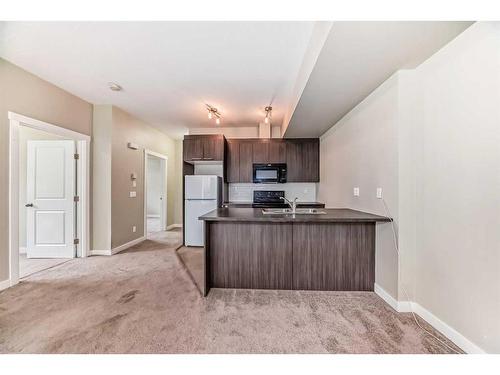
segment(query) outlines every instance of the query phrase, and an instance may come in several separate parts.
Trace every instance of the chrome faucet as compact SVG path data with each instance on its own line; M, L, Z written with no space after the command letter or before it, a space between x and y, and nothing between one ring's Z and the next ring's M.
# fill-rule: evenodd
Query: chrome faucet
M293 201L293 202L284 197L280 197L280 199L282 199L290 206L292 210L292 214L295 215L296 213L297 202L298 198L296 197Z

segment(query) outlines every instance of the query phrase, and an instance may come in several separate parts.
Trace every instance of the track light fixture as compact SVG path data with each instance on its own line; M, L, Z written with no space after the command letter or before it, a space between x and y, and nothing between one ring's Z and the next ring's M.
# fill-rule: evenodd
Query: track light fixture
M265 109L266 115L264 121L267 124L271 122L272 110L273 109L272 106L269 106L265 107Z
M208 119L212 119L215 118L215 122L218 126L220 124L222 116L218 110L216 109L218 108L213 107L208 104L206 104L207 109L208 113Z

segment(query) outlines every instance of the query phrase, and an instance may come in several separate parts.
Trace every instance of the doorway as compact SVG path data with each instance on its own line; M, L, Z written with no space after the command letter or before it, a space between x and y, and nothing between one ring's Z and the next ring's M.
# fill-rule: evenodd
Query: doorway
M10 286L15 285L20 279L78 257L88 256L89 201L88 196L90 137L76 132L11 112L9 112L9 136L10 140L9 173L9 254Z
M153 237L160 232L166 231L167 227L167 160L166 156L149 150L145 150L144 191L144 232L147 238Z

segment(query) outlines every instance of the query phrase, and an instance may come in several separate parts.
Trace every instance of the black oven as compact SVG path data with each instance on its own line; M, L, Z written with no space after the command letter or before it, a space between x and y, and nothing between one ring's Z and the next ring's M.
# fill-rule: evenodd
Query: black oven
M286 181L287 169L286 164L282 163L271 163L267 164L253 164L253 183L285 183Z

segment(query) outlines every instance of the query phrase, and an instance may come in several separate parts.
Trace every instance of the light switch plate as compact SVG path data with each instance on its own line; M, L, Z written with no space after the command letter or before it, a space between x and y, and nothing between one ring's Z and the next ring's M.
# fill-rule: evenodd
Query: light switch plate
M135 233L136 231L136 226L133 226L132 228L132 232Z
M382 187L381 189L380 187L376 189L376 196L378 199L382 199Z
M132 187L136 187L137 185L136 181L134 181L136 180L132 181Z
M360 191L359 187L354 187L353 190L353 194L354 196L358 196L360 195Z
M136 191L130 191L129 197L134 198L136 197Z

